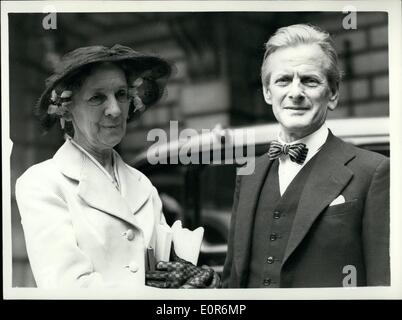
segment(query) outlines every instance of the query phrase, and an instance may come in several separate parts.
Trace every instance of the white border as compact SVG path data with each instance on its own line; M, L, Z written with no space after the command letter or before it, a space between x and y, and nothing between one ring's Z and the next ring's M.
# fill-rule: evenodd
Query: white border
M402 147L401 139L402 135L402 108L401 89L402 77L401 60L402 56L401 41L401 6L399 0L383 0L379 2L369 1L129 1L17 1L1 2L1 70L2 114L2 148L3 226L3 295L5 299L134 299L192 299L196 300L233 299L255 300L276 299L295 299L299 300L312 299L402 299L402 217L399 211L402 207L400 191L402 187L401 179ZM9 111L4 108L9 105L9 83L4 79L9 79L8 50L8 13L43 12L44 7L51 6L58 12L128 12L221 11L307 11L342 11L344 7L353 5L358 11L387 11L389 19L389 67L391 157L391 267L392 287L298 289L243 289L185 290L144 288L144 290L107 290L103 291L86 289L72 290L46 290L34 288L11 288L11 214L10 191L10 157L12 146L9 136Z

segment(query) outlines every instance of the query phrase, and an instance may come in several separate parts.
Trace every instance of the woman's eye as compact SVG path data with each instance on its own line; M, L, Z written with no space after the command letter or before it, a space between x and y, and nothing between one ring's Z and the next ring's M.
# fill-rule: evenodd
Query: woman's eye
M318 86L319 82L317 79L311 78L307 78L309 79L306 79L302 82L306 85L311 87L315 87Z
M101 104L105 101L105 97L102 95L95 95L91 97L88 100L89 104L96 106Z
M128 99L129 98L127 90L119 90L116 94L116 99L120 102L126 102Z

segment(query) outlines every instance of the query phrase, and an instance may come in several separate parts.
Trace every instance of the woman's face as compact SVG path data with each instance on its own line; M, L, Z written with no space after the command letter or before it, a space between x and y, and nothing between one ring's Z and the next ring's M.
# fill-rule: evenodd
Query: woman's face
M88 77L84 81L78 92L74 93L72 100L71 114L74 130L74 138L81 146L90 151L99 152L106 149L111 149L121 141L125 134L129 107L128 87L126 78L124 72L118 66L111 64L102 64L94 69Z

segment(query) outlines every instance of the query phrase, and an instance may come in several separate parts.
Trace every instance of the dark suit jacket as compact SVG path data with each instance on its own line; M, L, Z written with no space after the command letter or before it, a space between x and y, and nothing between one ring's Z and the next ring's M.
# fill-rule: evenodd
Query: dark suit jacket
M343 279L351 272L342 268L349 265L356 267L357 286L389 285L390 272L389 267L389 159L379 154L358 148L339 139L330 132L326 142L316 157L311 174L305 183L288 241L281 267L280 287L335 287L343 285ZM223 287L246 287L247 281L254 218L258 202L265 200L261 190L271 163L267 154L256 159L254 174L246 176L238 176L236 186L229 238L228 251L223 273ZM340 195L344 195L345 203L332 206L328 205Z

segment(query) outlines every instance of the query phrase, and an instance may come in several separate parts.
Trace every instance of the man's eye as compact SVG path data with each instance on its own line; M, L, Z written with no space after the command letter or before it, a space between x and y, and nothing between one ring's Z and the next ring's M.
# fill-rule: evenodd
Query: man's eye
M286 78L280 78L278 79L274 82L278 85L283 86L287 85L290 81L290 79Z
M116 99L120 102L126 102L128 99L129 98L127 90L119 90L116 94Z
M101 104L105 101L105 97L102 95L95 95L91 97L88 100L89 104L96 106Z

